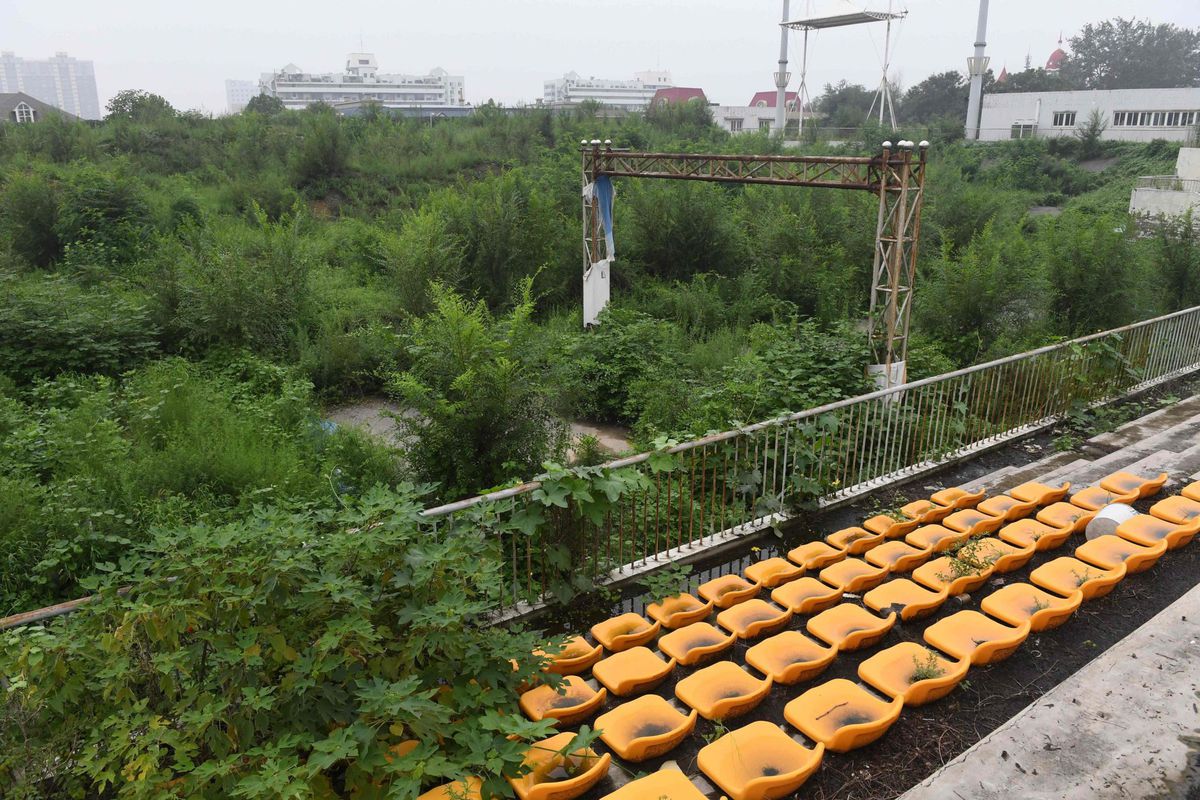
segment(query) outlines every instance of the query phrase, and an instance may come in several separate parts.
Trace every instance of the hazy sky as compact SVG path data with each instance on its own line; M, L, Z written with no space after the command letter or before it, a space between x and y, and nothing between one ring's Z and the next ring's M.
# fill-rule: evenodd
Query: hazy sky
M149 0L0 0L0 49L36 59L62 51L94 62L102 105L120 89L140 88L161 94L180 109L198 108L217 113L225 111L224 78L254 79L291 61L310 71L339 71L348 52L363 49L377 54L381 71L423 73L436 65L465 76L468 101L530 102L541 96L543 81L573 70L585 76L629 78L636 69L669 68L677 85L703 87L711 101L742 105L756 90L771 89L778 47L781 0L395 0L204 1ZM993 68L1021 69L1027 51L1036 65L1043 64L1062 30L1067 38L1084 23L1125 15L1200 28L1200 1L1177 0L992 0L988 39ZM911 13L897 30L893 75L907 86L943 69L963 70L974 40L977 0L895 0ZM882 24L820 32L810 39L809 87L815 97L824 83L844 78L870 85L879 83ZM799 34L793 34L793 74L798 73ZM806 0L792 0L793 18L804 12ZM859 2L870 9L886 7L887 0ZM828 5L819 0L811 4L815 12Z

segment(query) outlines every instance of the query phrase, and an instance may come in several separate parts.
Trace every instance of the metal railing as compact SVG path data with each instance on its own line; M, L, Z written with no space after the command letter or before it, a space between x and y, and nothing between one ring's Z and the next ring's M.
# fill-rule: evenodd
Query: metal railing
M1142 189L1154 189L1159 190L1193 192L1200 193L1200 179L1187 179L1176 176L1144 176L1137 179L1135 188Z
M759 530L788 517L802 503L837 501L930 469L1047 426L1073 410L1116 399L1200 369L1200 306L1187 310L755 424L608 463L592 476L635 471L640 485L598 511L568 499L550 505L546 491L554 480L538 481L425 510L430 527L477 523L482 516L494 523L535 515L541 524L498 533L508 573L505 605L511 607L547 599L559 585L585 577L598 584L738 535Z

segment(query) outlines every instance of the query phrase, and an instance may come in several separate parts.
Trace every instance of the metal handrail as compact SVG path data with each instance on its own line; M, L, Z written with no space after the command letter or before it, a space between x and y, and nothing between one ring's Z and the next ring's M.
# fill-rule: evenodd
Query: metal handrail
M1152 189L1170 191L1179 191L1200 193L1200 179L1190 179L1177 176L1144 176L1137 179L1135 188L1142 189Z

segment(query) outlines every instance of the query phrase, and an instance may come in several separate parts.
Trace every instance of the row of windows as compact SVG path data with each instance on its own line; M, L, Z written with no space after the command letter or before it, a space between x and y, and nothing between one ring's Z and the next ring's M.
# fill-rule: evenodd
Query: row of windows
M1112 124L1117 127L1129 126L1146 127L1189 127L1195 125L1200 119L1200 111L1114 111Z
M1052 125L1056 127L1074 127L1076 119L1076 112L1072 111L1061 111L1053 113Z

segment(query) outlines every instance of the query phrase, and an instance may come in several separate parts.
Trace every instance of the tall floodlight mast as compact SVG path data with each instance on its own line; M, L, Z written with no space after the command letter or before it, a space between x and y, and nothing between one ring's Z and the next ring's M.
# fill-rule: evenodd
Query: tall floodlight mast
M775 130L781 138L786 134L786 88L790 81L791 74L788 70L788 42L789 32L786 27L781 27L781 35L780 56L778 64L778 69L774 74L776 89ZM790 11L790 0L783 0L781 26L789 21Z
M979 135L983 82L988 66L989 60L985 55L988 14L988 0L980 0L975 51L975 56L968 58L968 73L970 77L970 92L965 131L966 140L977 140Z
M891 129L895 131L897 126L891 84L889 78L893 19L902 18L904 14L898 15L893 14L893 1L889 0L882 65L882 75L880 85L868 114L868 118L871 117L877 102L879 107L878 115L878 122L882 126L884 122L885 108L890 122Z

